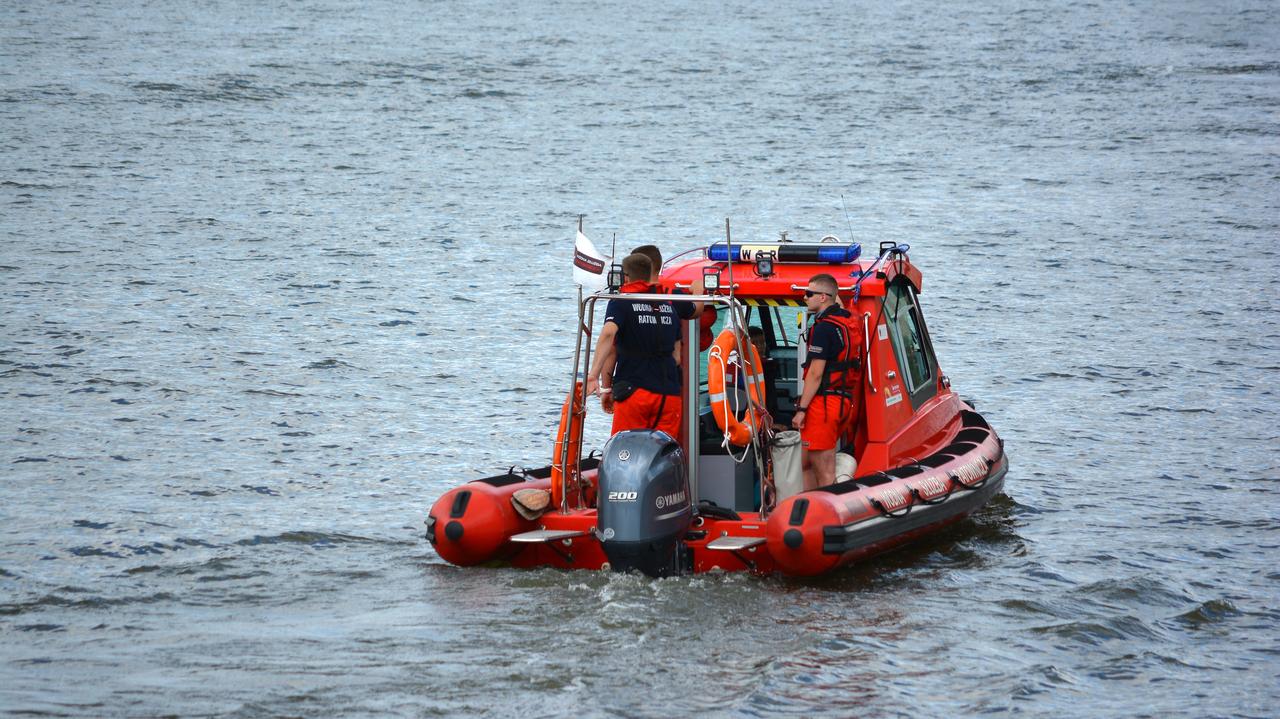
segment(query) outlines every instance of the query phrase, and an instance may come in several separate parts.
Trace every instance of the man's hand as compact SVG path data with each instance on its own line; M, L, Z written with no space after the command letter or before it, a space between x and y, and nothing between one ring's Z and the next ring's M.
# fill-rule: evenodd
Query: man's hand
M612 392L601 395L600 401L602 410L607 414L613 414L615 402Z
M807 413L802 411L797 411L793 417L792 426L798 430L803 430Z
M594 377L590 377L587 381L585 388L585 393L587 397L595 394L598 388L598 380Z

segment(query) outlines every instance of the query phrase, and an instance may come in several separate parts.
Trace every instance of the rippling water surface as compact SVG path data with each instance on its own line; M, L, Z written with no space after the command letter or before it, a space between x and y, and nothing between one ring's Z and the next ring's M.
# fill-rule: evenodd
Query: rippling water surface
M6 3L0 13L0 714L61 716L676 716L942 716L1013 713L1047 716L1274 716L1280 707L1279 436L1275 383L1280 369L1280 10L1270 2L946 5L813 3L575 3L322 4ZM838 236L907 242L926 273L924 305L944 369L1005 437L1013 463L1004 496L955 530L900 553L811 582L714 575L665 580L554 571L462 570L444 564L421 537L424 510L451 485L511 466L544 463L569 372L574 312L566 255L578 212L597 241L681 250L717 239L728 216L739 238ZM606 438L597 411L588 440Z

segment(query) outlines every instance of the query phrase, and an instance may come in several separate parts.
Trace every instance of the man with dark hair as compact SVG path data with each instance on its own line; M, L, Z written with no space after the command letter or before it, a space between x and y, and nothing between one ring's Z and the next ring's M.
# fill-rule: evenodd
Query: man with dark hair
M840 307L837 282L830 274L818 274L811 278L805 291L806 308L817 316L809 332L803 389L792 424L801 431L803 463L805 467L805 491L832 484L835 480L835 451L840 437L847 434L856 420L861 401L862 377L861 371L862 335L851 314Z
M661 301L614 299L609 302L591 366L587 376L587 394L600 391L602 407L614 414L612 433L633 429L660 429L675 438L679 438L682 414L681 375L674 357L675 345L680 339L679 320L692 318L698 309L695 303ZM647 294L656 292L650 281L654 271L651 260L643 254L633 253L622 261L625 283L619 290L623 293ZM694 292L701 293L701 284L694 282Z
M639 254L648 258L651 263L651 272L649 278L650 283L657 283L660 275L663 263L663 259L660 250L654 245L649 244L640 246L632 250L632 254Z

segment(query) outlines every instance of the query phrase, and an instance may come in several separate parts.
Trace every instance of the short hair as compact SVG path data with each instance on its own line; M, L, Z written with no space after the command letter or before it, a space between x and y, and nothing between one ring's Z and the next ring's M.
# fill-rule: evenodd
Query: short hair
M836 279L830 274L823 273L813 276L809 281L809 285L817 288L829 293L832 299L838 302L838 294L839 288Z
M661 252L656 246L650 244L640 246L631 251L634 254L640 254L648 258L651 263L651 272L656 271L660 272L663 264Z
M623 259L622 264L624 275L631 281L641 280L648 281L652 272L652 264L649 258L643 254L633 253Z

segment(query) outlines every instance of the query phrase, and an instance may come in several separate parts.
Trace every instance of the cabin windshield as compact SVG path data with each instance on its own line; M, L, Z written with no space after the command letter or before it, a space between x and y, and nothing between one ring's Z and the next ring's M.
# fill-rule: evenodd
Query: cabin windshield
M913 293L905 283L896 283L888 290L885 307L895 336L894 343L900 365L903 369L909 392L914 393L929 384L933 377L929 357L929 350L923 328L923 324Z

